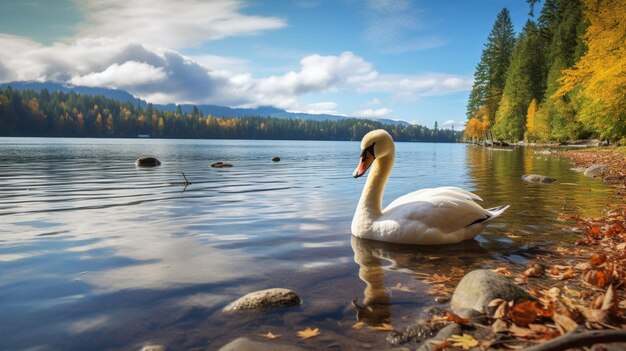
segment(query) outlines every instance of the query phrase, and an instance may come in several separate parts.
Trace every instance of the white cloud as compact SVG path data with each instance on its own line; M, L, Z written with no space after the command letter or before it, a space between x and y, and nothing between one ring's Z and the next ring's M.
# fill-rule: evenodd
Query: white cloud
M377 79L364 82L357 88L363 92L384 92L393 93L396 97L405 98L414 98L417 96L430 96L443 95L456 92L467 91L471 89L473 78L439 73L425 73L427 74L413 75L383 74L378 75Z
M123 39L128 38L146 45L176 49L199 45L204 42L234 36L258 34L263 31L286 27L286 21L279 18L246 15L240 12L244 6L242 1L230 0L180 0L176 1L162 0L76 0L77 7L87 16L85 22L79 25L79 37L102 37Z
M442 129L453 129L459 131L460 131L465 129L465 123L466 122L462 121L447 120L439 127Z
M336 109L338 106L338 104L334 102L318 102L316 103L312 103L306 104L302 110L289 110L292 112L301 112L311 114L322 114L341 115Z
M94 86L100 87L104 86L117 88L130 87L137 85L153 83L166 79L166 73L163 67L155 67L145 63L134 61L126 61L120 65L116 63L111 65L101 72L95 72L80 76L73 77L69 82L75 85Z
M366 109L353 112L352 115L356 117L373 118L378 118L387 116L393 112L391 109L383 107L384 108L374 109Z

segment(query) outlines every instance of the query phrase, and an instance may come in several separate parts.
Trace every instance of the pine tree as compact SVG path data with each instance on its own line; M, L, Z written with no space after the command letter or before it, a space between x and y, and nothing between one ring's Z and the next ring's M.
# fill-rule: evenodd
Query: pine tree
M492 125L495 119L495 113L498 109L505 85L506 76L515 42L514 32L508 9L504 8L498 15L491 31L488 37L488 41L481 55L481 60L476 69L474 85L470 95L467 112L468 119L472 117L480 107L485 106L489 112L489 123Z
M528 20L519 37L511 58L511 62L507 75L506 83L493 128L494 137L501 140L518 141L523 139L525 130L527 110L532 100L541 100L544 89L544 58L541 51L536 49L541 46L541 38L534 21Z

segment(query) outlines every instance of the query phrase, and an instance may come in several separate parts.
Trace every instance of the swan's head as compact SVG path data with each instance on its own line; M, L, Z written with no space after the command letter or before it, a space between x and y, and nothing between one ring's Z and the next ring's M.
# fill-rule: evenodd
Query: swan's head
M393 140L390 134L384 130L379 129L371 131L364 136L361 142L361 153L359 163L353 174L355 178L362 176L367 171L374 161L376 159L385 157L394 153L395 149Z

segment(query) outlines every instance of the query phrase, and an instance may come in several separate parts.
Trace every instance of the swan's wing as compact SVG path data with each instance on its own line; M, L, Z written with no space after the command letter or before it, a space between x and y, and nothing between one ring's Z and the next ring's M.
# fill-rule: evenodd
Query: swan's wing
M432 196L428 198L403 204L384 212L381 218L394 220L402 226L415 227L414 230L426 231L426 230L437 231L444 233L450 233L470 226L477 223L488 221L492 216L490 212L483 208L475 202L471 200L447 196Z
M422 189L402 196L393 201L385 208L384 212L389 211L396 207L409 203L420 201L428 201L432 198L442 196L444 196L461 200L482 201L480 197L470 192L458 187L440 187L436 188L432 188Z

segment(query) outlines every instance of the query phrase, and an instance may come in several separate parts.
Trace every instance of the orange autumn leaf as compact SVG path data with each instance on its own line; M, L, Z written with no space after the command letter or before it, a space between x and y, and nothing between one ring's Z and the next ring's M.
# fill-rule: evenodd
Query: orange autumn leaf
M513 306L507 313L507 317L516 324L522 326L527 326L532 323L537 319L538 315L543 315L544 311L539 307L539 303L535 301L529 301L527 300Z
M605 254L596 254L589 259L589 264L596 266L603 264L606 260L607 258Z
M381 325L377 326L371 326L368 328L374 330L379 331L390 331L394 330L393 326L391 324L383 323Z
M446 314L447 320L456 323L461 324L465 324L469 323L469 319L463 318L451 312L447 311L446 310Z
M601 234L600 228L597 226L593 226L587 230L587 233L589 236L596 237Z
M582 281L585 283L596 287L603 288L610 282L605 272L596 270L590 270L585 272L582 277Z
M319 328L312 329L309 327L306 328L306 329L297 332L297 336L302 339L307 339L320 335L320 333Z

